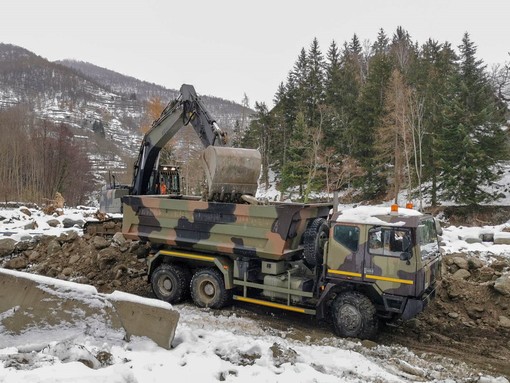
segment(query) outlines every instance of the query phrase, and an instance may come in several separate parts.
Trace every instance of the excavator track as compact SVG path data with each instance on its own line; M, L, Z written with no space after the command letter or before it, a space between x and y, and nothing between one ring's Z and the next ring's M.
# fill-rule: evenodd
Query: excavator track
M87 235L94 236L111 237L117 233L122 231L122 218L109 218L102 221L87 221L83 228L84 234L89 234Z

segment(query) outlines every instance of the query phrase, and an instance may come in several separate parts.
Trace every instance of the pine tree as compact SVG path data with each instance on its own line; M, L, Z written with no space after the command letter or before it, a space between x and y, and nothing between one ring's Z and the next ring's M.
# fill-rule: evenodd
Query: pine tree
M356 108L356 116L351 126L352 142L352 151L354 159L358 160L361 166L365 171L366 176L360 181L358 186L362 189L365 198L374 198L386 192L386 181L381 171L384 164L378 163L374 148L376 127L380 125L384 112L384 108L385 93L392 69L391 59L384 54L376 54L370 61L370 69L366 83L362 89Z
M496 97L494 89L490 86L482 60L476 59L476 47L466 32L460 46L460 58L457 71L451 80L443 112L446 121L438 135L440 151L440 164L441 168L440 181L441 194L444 198L451 199L458 203L472 205L489 201L497 197L490 194L485 188L491 186L497 179L498 162L503 158L506 152L505 135L501 128L505 121L504 116L505 109Z

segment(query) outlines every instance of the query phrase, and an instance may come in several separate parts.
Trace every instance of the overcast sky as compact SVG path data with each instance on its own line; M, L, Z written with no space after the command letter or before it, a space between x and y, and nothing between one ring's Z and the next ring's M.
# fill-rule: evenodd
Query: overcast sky
M303 47L307 50L316 36L324 55L333 39L340 45L356 33L360 39L374 41L381 27L391 36L399 24L407 30L413 40L422 44L430 37L440 42L449 41L455 48L460 44L464 32L469 32L478 49L478 56L487 64L510 62L510 0L355 0L349 1L259 0L255 1L225 0L190 0L186 1L152 0L3 0L0 12L0 42L18 45L52 61L68 58L84 61L177 90L182 83L193 84L200 95L211 95L238 102L247 94L252 107L255 101L264 102L270 107L279 83L285 80Z

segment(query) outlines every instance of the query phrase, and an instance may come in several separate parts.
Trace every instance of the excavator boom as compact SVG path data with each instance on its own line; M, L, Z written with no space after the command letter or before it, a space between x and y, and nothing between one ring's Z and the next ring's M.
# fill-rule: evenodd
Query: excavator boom
M159 153L166 143L184 126L191 124L205 148L214 146L215 150L208 150L202 157L203 164L208 183L207 197L211 200L218 200L239 201L241 196L245 194L252 195L256 192L261 163L260 154L257 150L233 148L227 147L227 133L222 131L207 110L191 85L183 84L180 90L180 96L175 100L169 103L144 137L140 149L138 158L135 164L132 189L129 194L134 195L143 195L150 194L151 186L151 178L157 165Z

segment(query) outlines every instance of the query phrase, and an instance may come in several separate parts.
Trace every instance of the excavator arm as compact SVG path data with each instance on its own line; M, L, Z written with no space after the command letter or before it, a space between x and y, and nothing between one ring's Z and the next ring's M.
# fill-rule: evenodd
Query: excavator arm
M216 147L214 151L205 151L202 157L208 182L208 195L210 199L228 199L233 201L243 194L254 195L260 171L260 155L258 151L250 149L237 149L225 147L227 143L227 133L221 130L216 122L210 115L197 95L193 86L184 84L180 88L180 96L175 100L169 103L158 119L154 121L150 129L143 138L138 157L134 167L133 183L129 194L136 195L150 194L151 178L157 165L158 157L161 150L170 139L184 126L191 124L206 149L210 146ZM234 165L229 163L234 159Z

